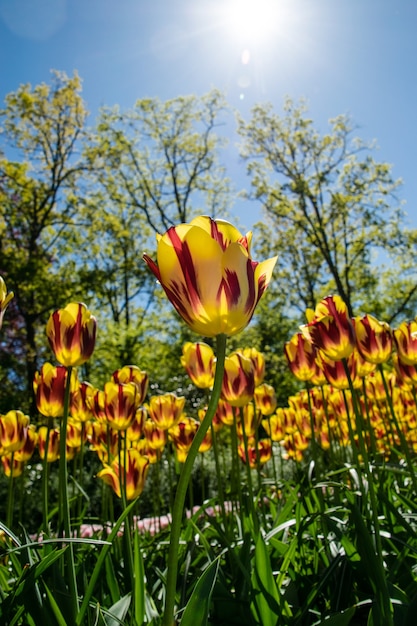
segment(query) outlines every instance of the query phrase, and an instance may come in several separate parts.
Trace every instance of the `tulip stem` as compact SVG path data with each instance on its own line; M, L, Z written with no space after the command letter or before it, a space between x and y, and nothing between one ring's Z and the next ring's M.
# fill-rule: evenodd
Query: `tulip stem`
M60 537L71 537L70 514L68 495L68 476L66 452L66 440L68 419L72 371L72 367L68 365L64 401L64 408L60 431L60 439L59 478L59 492L60 496L59 503L59 524L58 531ZM78 599L73 548L72 543L69 543L65 554L67 563L67 576L70 598L72 605L74 624L78 609Z
M178 552L185 498L194 462L198 452L215 414L220 396L223 378L226 346L226 335L222 334L216 337L216 352L217 358L215 375L212 393L205 416L196 433L182 468L177 487L173 506L171 531L167 565L167 574L165 604L162 626L173 626L175 622L174 612L175 606L178 565Z

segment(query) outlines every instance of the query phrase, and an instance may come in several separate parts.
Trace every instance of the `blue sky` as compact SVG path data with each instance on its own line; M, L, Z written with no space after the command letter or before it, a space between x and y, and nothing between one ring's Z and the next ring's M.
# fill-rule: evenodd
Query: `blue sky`
M122 108L132 106L136 99L155 95L163 99L191 93L203 94L213 87L223 89L231 105L247 116L254 102L271 101L279 112L285 96L307 99L311 116L319 128L324 130L328 119L340 113L349 113L358 127L357 134L366 140L376 139L379 149L376 158L393 163L395 176L405 180L401 191L411 223L417 227L417 176L415 170L417 138L416 112L417 90L417 3L413 0L253 0L249 24L242 21L244 0L0 0L0 99L24 82L49 82L51 69L65 70L70 75L76 68L82 78L84 96L93 117L100 105L120 104ZM233 142L225 154L225 163L238 189L245 185L244 166L240 164L234 144L233 123L223 129ZM232 213L249 229L259 217L258 206L236 200ZM242 63L243 50L249 51L249 63ZM276 13L269 16L270 4L275 5Z

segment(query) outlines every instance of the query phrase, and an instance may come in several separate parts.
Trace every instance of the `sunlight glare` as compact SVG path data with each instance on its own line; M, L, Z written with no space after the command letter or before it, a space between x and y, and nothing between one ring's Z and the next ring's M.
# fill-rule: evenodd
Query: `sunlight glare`
M253 42L265 37L276 29L281 19L284 17L283 4L281 0L229 0L227 7L227 11L230 31L236 36L244 40Z

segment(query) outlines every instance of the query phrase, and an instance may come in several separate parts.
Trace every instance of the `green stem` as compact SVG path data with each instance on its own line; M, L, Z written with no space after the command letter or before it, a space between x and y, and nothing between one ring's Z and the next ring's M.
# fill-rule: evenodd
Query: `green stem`
M48 452L50 436L50 432L53 425L53 420L49 416L48 420L47 429L45 444L44 456L42 462L43 467L42 478L42 494L43 516L43 532L47 535L49 535L49 526L48 522L49 512L49 465L47 457L48 456Z
M376 555L378 560L379 572L375 573L375 577L379 582L379 587L376 583L377 596L375 599L379 609L384 617L386 626L393 626L392 607L386 578L378 513L378 506L374 476L369 461L368 453L364 437L364 433L366 433L366 426L364 418L359 406L356 390L353 385L346 359L344 359L343 363L348 380L352 399L353 408L356 419L356 429L358 434L359 448L362 456L366 478L368 483L368 489L363 489L363 481L362 484L362 493L365 500L366 491L368 491L370 499L371 514L373 525Z
M8 488L7 504L6 525L9 529L12 529L13 516L14 500L14 478L13 474L14 464L14 451L11 455L10 468L10 474Z
M184 462L178 483L172 513L172 520L170 542L167 565L167 574L165 604L162 626L173 626L175 622L174 614L178 566L178 551L185 498L194 462L201 444L215 414L220 396L223 378L226 344L226 335L221 334L216 337L217 345L217 357L215 377L212 393L206 414L198 429Z
M391 396L381 363L378 366L381 376L392 419L394 423L398 436L400 440L402 449L404 453L414 490L414 495L417 495L417 480L414 469L413 463L411 457L408 443L405 437L397 418L396 412L395 412Z
M64 402L64 409L60 432L60 448L59 471L59 508L58 517L59 523L58 532L60 537L71 537L70 514L68 495L68 475L66 453L66 438L69 408L72 368L70 365L67 369L67 375ZM73 544L69 543L66 552L67 572L70 600L72 604L73 615L75 624L75 618L78 612L78 598L75 567L73 548Z

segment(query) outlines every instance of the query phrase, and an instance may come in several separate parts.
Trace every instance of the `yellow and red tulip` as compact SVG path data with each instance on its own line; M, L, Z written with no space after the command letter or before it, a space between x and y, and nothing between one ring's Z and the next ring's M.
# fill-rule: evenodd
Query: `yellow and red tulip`
M417 320L412 320L414 321L401 323L398 328L393 331L394 339L396 346L399 359L407 365L417 365Z
M347 374L343 362L340 360L332 360L323 353L320 350L317 356L317 361L326 378L327 382L337 389L349 389L349 377L353 384L353 385L358 387L362 384L360 379L357 376L357 365L355 353L352 352L348 359L346 360L349 376Z
M36 428L34 424L30 424L25 428L24 445L20 448L14 453L14 457L16 460L24 463L30 460L36 447L38 439L38 434Z
M371 363L378 364L388 361L392 351L393 344L392 333L389 325L385 322L381 322L371 315L367 314L360 318L358 317L353 319L357 344L358 349L363 358Z
M227 426L233 426L235 420L235 416L238 409L220 398L216 409L215 418L213 419L218 419L223 424Z
M189 342L184 344L182 351L181 364L186 370L193 384L202 389L209 389L213 386L215 366L215 357L213 349L207 344L202 342L193 343Z
M260 439L257 443L254 438L250 438L247 446L248 460L246 457L246 450L244 445L240 444L238 447L238 455L245 464L249 462L250 469L254 469L259 466L263 465L271 459L272 455L272 444L270 439Z
M189 417L183 416L178 423L169 429L168 434L170 439L173 443L177 453L177 458L180 463L184 462L195 435L199 426L199 422Z
M266 383L263 383L255 387L254 396L255 405L262 415L265 416L271 415L275 410L277 405L277 401L276 394L274 388L270 385Z
M340 296L328 296L321 301L317 306L309 323L300 327L302 334L321 352L329 359L336 361L346 358L352 353L355 347L355 336L352 322L348 315L348 310L346 305Z
M265 375L265 358L263 354L254 348L244 348L241 352L245 358L251 359L253 366L254 372L255 386L261 385L264 379Z
M240 409L240 415L237 421L237 431L239 436L243 437L244 435L248 437L254 437L257 431L261 421L262 416L259 410L255 408L253 403L249 403Z
M70 406L69 411L70 415L73 419L83 423L90 421L94 415L92 409L93 399L95 391L94 387L89 382L81 382L73 391L70 396Z
M254 375L254 369L252 361L244 356L240 352L236 352L225 358L224 371L221 393L221 398L233 406L241 407L247 404L253 399L255 386Z
M167 393L159 396L151 396L149 403L149 414L151 418L158 427L163 430L167 430L174 426L179 420L183 413L185 402L185 397L179 397L172 393Z
M24 445L27 433L27 427L29 423L29 417L19 410L12 410L4 415L0 415L0 445L4 454L15 452L23 447Z
M138 406L144 402L148 388L149 380L147 372L143 371L138 367L133 365L126 365L113 373L112 377L115 382L122 383L124 384L130 382L135 383L138 389L138 395L137 400Z
M46 453L46 459L48 463L56 461L59 457L59 448L60 434L59 429L55 428L49 429L49 436L48 433L48 426L40 426L38 430L38 441L37 441L40 457L43 461ZM48 438L48 447L46 451L46 445L46 444Z
M166 431L158 427L156 423L152 419L148 418L145 422L143 426L143 433L146 440L150 448L154 450L163 450L166 444Z
M111 465L106 465L102 470L98 472L97 477L101 479L112 487L113 490L120 499L122 497L121 490L121 480L125 487L127 500L132 500L138 497L142 492L144 487L150 461L137 450L133 448L129 448L126 453L126 464L120 467L118 459L115 459Z
M317 368L316 359L317 351L314 345L301 333L296 333L284 346L284 352L288 362L291 371L298 380L305 381L311 381L317 373Z
M147 411L145 407L139 407L136 412L133 420L128 427L126 431L126 437L129 442L137 441L142 437L143 433L144 424L147 418Z
M49 343L59 363L67 367L83 365L91 356L94 350L96 335L96 319L83 303L70 303L64 309L60 309L51 314L46 326L46 332Z
M22 475L24 469L25 463L17 459L15 454L10 453L1 457L1 461L3 466L3 470L6 477L9 478L12 476L16 478Z
M42 367L40 371L35 373L33 385L36 398L36 404L39 412L46 417L59 418L63 416L65 391L67 376L67 369L63 366L54 366L49 363L45 363ZM75 369L72 374L75 386L76 376Z
M250 254L251 232L244 236L231 224L222 220L214 220L206 216L201 216L187 223L171 228L162 236L157 235L157 263L147 255L143 255L145 261L162 286L168 298L179 314L192 330L203 336L212 337L222 334L233 335L244 329L249 323L259 300L270 282L276 258L258 263L252 260Z
M138 394L137 385L132 382L124 384L110 381L105 383L104 388L104 409L108 423L112 429L120 431L125 431L134 420L138 406Z

